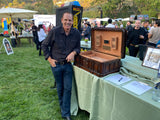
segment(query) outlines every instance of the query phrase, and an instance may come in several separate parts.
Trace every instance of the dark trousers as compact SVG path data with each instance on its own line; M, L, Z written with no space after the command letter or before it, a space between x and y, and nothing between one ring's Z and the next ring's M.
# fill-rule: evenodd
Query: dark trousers
M42 41L40 42L39 43L39 57L41 54L41 48L42 50L41 45L43 41Z
M137 56L139 49L139 47L131 46L129 46L129 55L135 57Z
M65 117L70 116L70 112L71 96L72 83L72 79L73 71L72 64L68 63L67 63L63 65L57 64L56 67L51 67L56 83L58 96L59 100L59 102L61 110L62 117Z
M36 48L38 51L39 47L39 43L38 36L37 35L33 35L33 39L36 45Z

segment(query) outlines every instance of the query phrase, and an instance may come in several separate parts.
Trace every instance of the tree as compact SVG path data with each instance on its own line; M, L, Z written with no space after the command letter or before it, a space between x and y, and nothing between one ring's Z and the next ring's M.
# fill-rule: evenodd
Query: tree
M158 0L134 0L134 5L137 7L140 14L147 14L151 17L152 15L152 17L156 17L158 15L156 14L160 12L160 1Z
M8 0L0 0L0 9L2 7L6 7L6 4L7 6L9 2L8 1Z
M44 14L53 14L53 9L54 11L53 6L53 1L51 0L37 0L37 3L35 4L35 8L38 12L39 10L39 13ZM44 5L44 3L45 3L45 4Z

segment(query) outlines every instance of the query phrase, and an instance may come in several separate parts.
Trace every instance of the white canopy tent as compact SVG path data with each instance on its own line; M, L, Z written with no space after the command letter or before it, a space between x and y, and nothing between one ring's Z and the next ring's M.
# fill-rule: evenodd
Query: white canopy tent
M129 21L131 19L127 18L123 18L122 21Z
M0 18L10 17L13 18L26 18L33 17L33 14L37 13L37 11L27 10L27 9L13 8L7 7L9 8L1 8L0 11Z
M103 18L99 19L98 17L97 21L108 21L109 18L108 17L107 18Z

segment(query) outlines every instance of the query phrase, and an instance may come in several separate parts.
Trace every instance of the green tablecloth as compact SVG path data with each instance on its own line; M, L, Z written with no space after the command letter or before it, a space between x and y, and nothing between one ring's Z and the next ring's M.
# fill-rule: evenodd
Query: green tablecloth
M72 114L76 115L79 106L80 109L88 111L90 114L89 120L94 120L160 120L160 103L156 102L152 100L152 89L147 92L139 96L123 88L122 89L122 85L128 84L126 83L121 85L117 85L105 79L105 78L118 73L111 74L107 76L101 78L94 75L82 69L75 66L74 65L75 76L75 80L73 83L72 99L71 104L72 102L71 110L72 108ZM153 86L153 83L151 81L152 78L156 77L157 73L157 71L152 69L141 66L142 62L137 58L126 56L126 58L122 60L122 65L120 73L126 75L130 77L134 80L146 82L151 86Z

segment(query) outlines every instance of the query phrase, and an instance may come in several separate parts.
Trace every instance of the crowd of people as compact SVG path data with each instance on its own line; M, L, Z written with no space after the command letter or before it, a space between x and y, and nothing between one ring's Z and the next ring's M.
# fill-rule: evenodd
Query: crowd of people
M101 26L99 27L110 28L122 28L126 29L127 33L127 39L126 43L129 50L129 55L132 56L136 57L140 51L139 52L139 47L143 45L144 46L151 47L155 47L160 48L160 20L156 20L151 24L149 24L149 21L146 21L142 22L139 20L135 20L135 23L129 21L126 23L126 27L124 28L122 21L117 22L117 21L110 19L108 19L108 24L103 25L105 26ZM86 39L86 38L90 40L91 32L91 28L97 27L96 24L96 23L89 25L91 24L87 21L84 21L84 26L81 28L83 28L81 36Z
M36 45L36 49L39 50L39 56L41 56L42 55L41 50L41 45L43 41L46 37L50 30L54 27L53 24L50 24L46 29L46 26L41 22L38 23L38 28L35 24L33 19L32 22L28 24L27 25L25 21L24 24L20 19L18 23L15 23L13 20L10 26L11 34L11 36L15 36L15 38L16 40L18 35L22 35L22 33L23 31L28 32L32 32L33 36L33 41L34 41ZM16 42L15 44L17 44Z
M135 20L135 22L134 24L129 21L127 23L125 28L127 32L127 43L126 43L129 50L129 55L132 56L136 57L139 51L139 46L144 45L155 47L160 47L160 20L155 20L153 24L149 24L149 21L146 21L142 22L139 20ZM18 24L13 21L12 22L11 26L10 24L11 32L12 36L14 36L17 38L18 35L21 35L23 30L26 31L32 31L33 35L33 39L36 45L36 49L39 50L39 57L41 54L41 44L49 32L54 26L51 25L51 23L47 29L46 29L45 25L41 22L38 24L38 28L34 23L34 21L29 25L25 23L23 24L20 20ZM96 22L90 23L89 21L85 20L82 24L82 28L80 32L81 34L81 39L90 40L91 38L91 28L93 28L98 27ZM122 21L117 21L110 19L108 19L108 24L106 23L102 26L101 24L100 27L107 28L124 28Z

